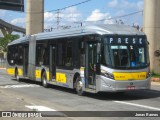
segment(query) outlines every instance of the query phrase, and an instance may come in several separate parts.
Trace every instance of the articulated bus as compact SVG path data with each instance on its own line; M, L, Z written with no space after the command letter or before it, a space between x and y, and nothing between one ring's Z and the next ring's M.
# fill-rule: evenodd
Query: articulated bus
M40 81L45 88L50 84L51 84L68 88L74 89L77 91L78 95L82 95L86 92L96 93L101 92L124 92L133 90L146 89L150 89L150 75L148 47L148 42L145 34L129 26L112 24L113 25L105 25L89 26L62 30L58 30L53 32L45 33L39 33L34 35L28 36L23 37L8 44L7 63L7 73L13 76L18 80L24 78L36 81Z

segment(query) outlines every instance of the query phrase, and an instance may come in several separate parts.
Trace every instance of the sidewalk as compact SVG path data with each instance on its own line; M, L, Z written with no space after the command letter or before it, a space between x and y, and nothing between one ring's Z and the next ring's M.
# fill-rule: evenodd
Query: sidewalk
M151 80L151 85L160 85L160 78L156 77L152 77Z
M6 70L6 68L2 67L0 67L0 70Z

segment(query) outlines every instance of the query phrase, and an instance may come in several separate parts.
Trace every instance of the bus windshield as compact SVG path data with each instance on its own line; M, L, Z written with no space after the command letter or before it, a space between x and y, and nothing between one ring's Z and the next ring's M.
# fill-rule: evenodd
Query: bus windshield
M144 68L148 66L149 64L148 47L148 45L145 38L141 37L140 38L136 38L132 37L133 38L124 37L122 38L110 38L104 39L104 43L102 49L102 64L107 66L109 67L123 69L131 69Z

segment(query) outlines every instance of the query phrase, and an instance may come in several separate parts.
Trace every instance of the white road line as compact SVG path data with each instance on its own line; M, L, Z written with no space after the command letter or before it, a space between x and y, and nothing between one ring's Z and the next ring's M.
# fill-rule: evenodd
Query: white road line
M26 105L24 106L28 108L33 110L31 111L38 111L42 113L43 115L47 117L48 116L60 116L67 117L67 115L54 109L49 108L45 106L40 106L32 105L34 106Z
M26 107L33 110L40 111L55 111L57 110L53 109L43 106L31 106L25 105L25 107Z
M0 86L0 88L19 88L32 87L41 87L39 85L29 84L21 84L19 85L10 85Z
M140 107L149 109L154 110L160 111L160 108L153 107L149 106L143 105L132 103L120 101L112 101L114 102L122 104L127 104L128 105Z

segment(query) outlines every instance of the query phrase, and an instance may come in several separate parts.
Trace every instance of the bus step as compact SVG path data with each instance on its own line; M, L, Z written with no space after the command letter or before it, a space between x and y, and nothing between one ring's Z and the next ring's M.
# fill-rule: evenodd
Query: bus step
M96 89L96 86L94 85L89 85L88 87L92 89Z
M97 93L95 89L86 88L85 91L91 93Z
M52 82L56 82L56 80L54 79L51 80Z

